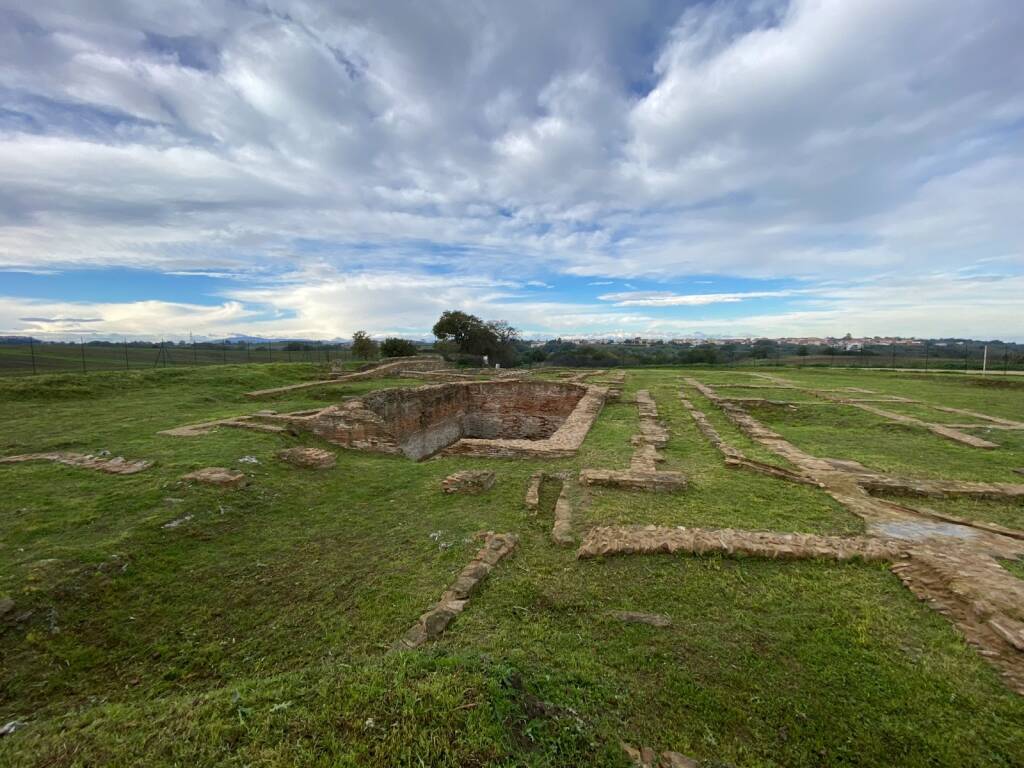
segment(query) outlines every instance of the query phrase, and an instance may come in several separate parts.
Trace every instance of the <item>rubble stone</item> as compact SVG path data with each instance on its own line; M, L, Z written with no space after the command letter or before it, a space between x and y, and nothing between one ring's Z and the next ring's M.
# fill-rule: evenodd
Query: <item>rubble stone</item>
M518 544L518 537L513 534L498 534L489 531L484 536L485 543L473 559L460 573L453 584L443 593L439 601L420 617L408 631L394 645L394 650L413 649L439 636L456 616L463 611L471 595L499 561L512 552Z
M336 466L337 457L333 452L313 447L294 447L279 451L277 455L279 459L299 467L315 469L324 469Z
M461 470L450 475L442 481L442 489L445 494L460 493L480 493L488 490L494 486L496 478L495 472L488 470Z
M0 457L0 464L11 464L35 461L49 461L75 467L91 469L111 474L126 475L134 474L145 470L152 466L153 462L144 460L130 461L120 456L111 458L89 454L62 451L39 453Z
M247 484L247 479L244 473L236 470L218 467L208 467L186 474L180 479L190 482L194 482L226 488L241 488Z

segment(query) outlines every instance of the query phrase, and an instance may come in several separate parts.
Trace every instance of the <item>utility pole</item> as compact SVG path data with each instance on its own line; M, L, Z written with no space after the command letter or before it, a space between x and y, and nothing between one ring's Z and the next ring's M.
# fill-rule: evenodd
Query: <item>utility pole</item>
M123 339L124 354L125 356L125 362L126 370L129 370L129 365L128 348L127 339L125 336Z
M196 346L194 338L190 330L190 338L193 354L193 362L194 366L197 366L197 359Z
M30 336L30 351L32 367L33 374L37 374L36 361L34 351L34 340L32 336Z
M891 367L894 371L896 367L895 357L896 359L896 352L895 341L891 345Z
M80 340L82 368L83 373L87 372L86 371L86 366L85 349L84 336Z
M924 370L927 372L929 368L929 363L930 341L926 339L925 344L925 361Z

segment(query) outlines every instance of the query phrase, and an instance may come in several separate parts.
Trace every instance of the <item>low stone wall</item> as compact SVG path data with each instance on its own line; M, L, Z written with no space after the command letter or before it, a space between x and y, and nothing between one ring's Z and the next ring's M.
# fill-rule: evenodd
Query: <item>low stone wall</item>
M369 363L354 372L348 372L336 370L331 373L331 378L349 381L364 379L397 376L404 371L433 371L443 369L448 365L441 355L417 355L401 357L386 358L378 362Z
M48 461L65 465L96 470L110 474L126 475L138 473L152 466L153 462L145 460L129 461L120 456L108 458L94 455L63 451L28 454L0 457L0 464L13 464L37 461Z

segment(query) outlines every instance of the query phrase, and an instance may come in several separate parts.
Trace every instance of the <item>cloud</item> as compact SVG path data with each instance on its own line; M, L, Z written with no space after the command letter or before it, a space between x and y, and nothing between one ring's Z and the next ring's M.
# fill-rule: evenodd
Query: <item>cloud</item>
M685 309L712 303L738 314L757 291L623 296L577 311L571 301L544 318L485 287L514 275L518 286L561 285L568 275L601 285L642 278L667 283L703 276L758 278L812 285L887 274L902 279L988 263L1011 280L1024 272L1024 231L1017 220L1024 201L1024 17L1015 0L863 0L577 3L442 2L428 6L274 0L264 3L194 2L184 14L165 3L143 1L108 6L44 0L0 5L0 266L36 272L104 266L243 277L262 287L237 301L290 314L290 324L324 332L370 324L397 329L426 327L442 297L494 312L518 312L533 327L576 332L617 313L625 328L644 323L629 308ZM971 312L997 334L1017 321L1005 308ZM388 322L376 320L386 283L403 298ZM281 298L263 280L282 275ZM329 280L311 273L317 263L329 266ZM238 323L269 322L258 311ZM894 313L891 322L918 322Z
M605 294L598 297L600 300L614 302L615 306L625 307L636 306L661 307L686 306L700 306L719 303L734 303L750 299L787 297L794 295L795 291L784 290L780 291L760 291L729 293L687 294L675 294L668 292L645 292L637 291Z

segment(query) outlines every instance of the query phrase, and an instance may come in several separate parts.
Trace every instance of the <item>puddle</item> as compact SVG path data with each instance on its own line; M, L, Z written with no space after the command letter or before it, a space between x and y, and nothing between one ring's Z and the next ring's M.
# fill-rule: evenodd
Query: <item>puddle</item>
M893 522L879 523L872 526L872 533L902 540L921 540L934 537L944 537L960 539L968 539L978 537L978 532L967 526L949 523L922 521Z

